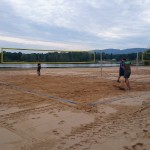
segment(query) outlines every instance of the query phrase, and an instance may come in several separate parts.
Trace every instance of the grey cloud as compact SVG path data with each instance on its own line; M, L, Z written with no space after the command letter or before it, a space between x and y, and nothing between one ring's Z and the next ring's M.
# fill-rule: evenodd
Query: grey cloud
M101 47L105 46L110 45L115 48L120 46L120 49L125 46L132 45L132 43L145 46L147 44L141 40L145 38L149 39L150 37L149 24L150 26L150 9L149 11L150 4L150 0L113 0L109 1L103 0L62 0L38 0L34 1L26 0L3 0L0 7L1 15L0 13L2 23L0 27L0 34L19 37L32 38L39 40L74 43L86 45L86 41L89 48L93 47Z

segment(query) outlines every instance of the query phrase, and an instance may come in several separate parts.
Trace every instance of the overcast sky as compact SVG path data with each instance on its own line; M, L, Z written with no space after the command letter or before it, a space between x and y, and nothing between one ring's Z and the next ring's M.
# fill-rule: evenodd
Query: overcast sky
M150 0L0 0L0 47L34 48L38 49L63 50L89 50L96 49L115 48L119 49L134 48L146 48L150 47Z

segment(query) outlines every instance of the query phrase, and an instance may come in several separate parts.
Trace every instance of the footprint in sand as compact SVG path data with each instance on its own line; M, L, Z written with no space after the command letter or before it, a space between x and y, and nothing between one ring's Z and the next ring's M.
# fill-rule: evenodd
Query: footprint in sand
M125 138L128 140L131 140L131 136L128 132L124 131L123 133Z
M67 143L63 142L59 144L64 145Z
M11 123L13 124L12 125L16 124L17 123L19 122L15 121Z
M50 112L47 113L50 114L54 113L54 111L50 111Z
M146 148L145 148L143 143L136 143L135 145L129 146L124 146L123 149L126 150L146 150Z
M6 111L4 110L0 110L1 111Z
M55 134L53 135L59 135L59 134L57 130L56 130L51 131Z
M123 149L126 150L131 150L128 146L124 146Z
M66 121L62 120L58 123L59 125L64 124L64 122Z
M39 119L41 117L36 117L34 118L30 118L33 119Z
M55 117L60 117L56 114L54 114Z
M149 130L145 129L143 129L144 137L146 138L150 138L150 134Z
M146 123L145 126L146 127L150 127L150 123Z
M136 143L136 144L132 146L133 150L146 150L143 143Z

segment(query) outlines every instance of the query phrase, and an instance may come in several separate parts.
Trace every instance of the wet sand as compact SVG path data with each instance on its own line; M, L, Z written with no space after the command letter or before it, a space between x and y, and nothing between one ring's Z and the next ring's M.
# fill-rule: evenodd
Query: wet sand
M132 67L132 74L130 80L132 89L126 91L122 89L125 87L123 78L121 79L121 83L116 82L118 75L118 67L108 67L103 69L102 77L100 68L68 68L58 69L42 68L41 72L41 76L37 76L36 70L31 69L27 70L11 69L0 69L0 146L2 150L100 150L149 150L150 144L150 67Z

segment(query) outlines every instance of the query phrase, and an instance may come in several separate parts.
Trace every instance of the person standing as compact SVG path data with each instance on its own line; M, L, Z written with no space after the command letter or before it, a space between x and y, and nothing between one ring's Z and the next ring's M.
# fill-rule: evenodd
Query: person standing
M37 73L39 77L41 74L40 72L41 68L41 64L39 63L38 62L37 69Z
M124 77L124 66L123 68L124 59L122 57L120 64L119 70L119 74L117 82L120 82L120 78L123 77Z
M126 60L126 58L124 58L123 69L124 67L124 76L126 85L126 89L129 90L131 89L129 80L131 73L131 62Z

